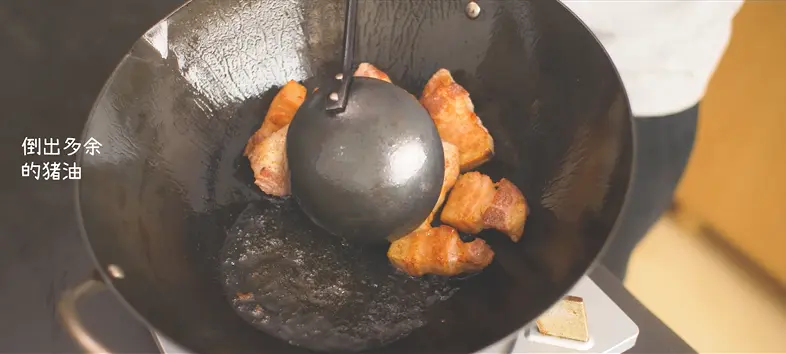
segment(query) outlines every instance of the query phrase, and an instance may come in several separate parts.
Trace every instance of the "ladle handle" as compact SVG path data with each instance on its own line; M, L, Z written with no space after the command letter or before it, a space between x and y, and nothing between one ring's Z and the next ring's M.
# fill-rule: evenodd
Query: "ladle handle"
M335 78L340 81L337 89L328 96L326 107L328 111L344 111L348 100L348 94L353 75L352 71L353 67L355 39L357 19L358 0L346 0L345 22L344 35L343 60L342 71L341 75Z

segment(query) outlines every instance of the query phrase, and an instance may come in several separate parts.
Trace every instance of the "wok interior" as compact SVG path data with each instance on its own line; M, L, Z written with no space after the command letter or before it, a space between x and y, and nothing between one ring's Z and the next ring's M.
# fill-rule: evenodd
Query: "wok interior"
M137 43L107 83L86 126L85 137L93 137L103 144L100 156L82 156L83 177L79 184L79 201L86 236L102 269L113 263L124 269L125 279L113 281L114 288L151 326L195 352L292 352L307 351L256 330L237 315L225 299L219 275L219 253L229 230L242 210L265 197L253 184L247 160L241 154L247 139L258 126L276 89L288 80L333 76L339 68L343 11L342 0L261 1L215 0L191 2L154 28ZM430 75L443 66L470 92L477 112L495 140L496 158L479 169L496 180L505 176L524 192L531 210L522 240L516 245L493 231L482 234L497 254L494 263L477 276L467 279L452 298L428 308L428 323L402 339L374 350L385 352L470 352L482 349L533 320L560 297L585 273L607 240L621 208L631 172L632 142L628 102L611 62L589 32L557 1L481 1L482 17L470 21L464 14L465 1L379 1L360 1L357 61L367 61L385 70L394 82L418 96Z

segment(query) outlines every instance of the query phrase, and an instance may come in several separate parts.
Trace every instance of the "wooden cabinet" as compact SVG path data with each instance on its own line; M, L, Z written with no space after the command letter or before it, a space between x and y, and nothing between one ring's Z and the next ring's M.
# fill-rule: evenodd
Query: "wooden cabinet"
M699 129L695 149L676 196L679 206L712 226L727 241L786 287L786 20L786 1L746 1L735 19L732 40L709 86L701 107Z

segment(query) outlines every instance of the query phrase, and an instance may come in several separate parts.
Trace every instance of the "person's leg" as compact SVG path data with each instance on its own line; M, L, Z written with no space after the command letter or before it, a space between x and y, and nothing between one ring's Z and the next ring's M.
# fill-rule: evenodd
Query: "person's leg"
M614 274L621 279L625 278L631 253L653 225L670 206L674 193L691 154L695 138L698 115L698 105L685 111L672 115L659 117L637 118L634 123L636 134L637 155L635 163L635 177L631 187L630 196L621 216L621 222L615 238L609 246L601 262Z

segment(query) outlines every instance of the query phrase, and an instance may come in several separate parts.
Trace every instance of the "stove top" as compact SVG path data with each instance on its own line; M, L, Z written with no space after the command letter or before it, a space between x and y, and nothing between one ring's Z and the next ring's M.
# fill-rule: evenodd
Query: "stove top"
M639 333L639 328L589 277L584 276L567 295L582 298L586 314L586 325L588 329L589 340L581 341L560 338L541 334L535 324L526 327L498 342L480 351L480 353L581 353L623 353L634 346ZM153 330L153 337L162 354L187 353L189 352Z
M526 327L503 340L482 350L483 353L621 353L626 351L634 346L639 333L639 328L589 277L584 276L567 295L582 298L586 311L586 323L589 334L589 341L583 342L543 335L539 332L535 324Z

